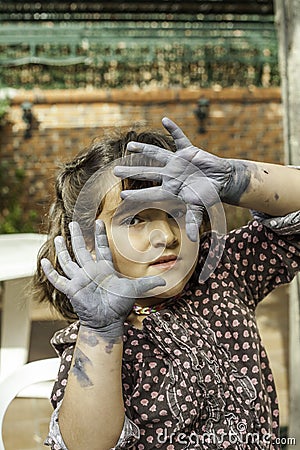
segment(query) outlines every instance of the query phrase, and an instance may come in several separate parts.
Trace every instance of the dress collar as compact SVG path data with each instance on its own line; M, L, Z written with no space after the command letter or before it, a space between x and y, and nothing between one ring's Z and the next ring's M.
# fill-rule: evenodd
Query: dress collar
M181 293L175 296L155 305L149 306L142 306L135 304L133 308L132 312L137 315L149 315L153 313L157 312L165 308L176 301L178 299L182 296L182 291Z

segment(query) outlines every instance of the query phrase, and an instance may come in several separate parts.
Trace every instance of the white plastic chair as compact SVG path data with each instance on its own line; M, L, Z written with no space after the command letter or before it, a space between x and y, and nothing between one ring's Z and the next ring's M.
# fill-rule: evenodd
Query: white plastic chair
M46 235L31 233L12 234L0 235L0 282L3 283L2 301L0 353L0 381L6 377L16 369L26 363L27 363L29 350L31 325L30 302L30 295L25 295L24 290L35 271L38 251L47 238Z
M57 376L59 368L60 359L55 357L36 361L28 363L20 367L7 377L0 382L0 450L5 450L2 434L3 421L7 409L13 399L19 394L26 388L34 384L49 381L53 381ZM49 385L49 390L46 395L41 396L50 398L51 388Z

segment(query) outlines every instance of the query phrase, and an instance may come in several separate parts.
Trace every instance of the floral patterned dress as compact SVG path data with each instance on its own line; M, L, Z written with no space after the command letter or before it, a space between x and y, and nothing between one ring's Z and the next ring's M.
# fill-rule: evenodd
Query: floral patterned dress
M255 310L258 303L277 286L290 282L300 268L300 213L294 213L283 218L254 220L244 227L232 231L218 241L224 245L221 257L208 279L199 282L199 274L208 257L219 250L211 247L212 234L204 235L200 243L199 261L193 275L179 298L174 299L165 309L149 315L143 321L143 329L139 330L129 324L125 325L122 373L123 379L123 393L126 416L124 427L116 449L131 448L138 450L162 449L169 450L197 449L208 450L227 449L242 450L279 450L279 412L274 382L267 355L261 341L255 318ZM56 333L52 342L61 359L60 371L53 390L52 402L55 409L46 443L56 450L66 449L59 431L57 419L66 384L78 331L78 323L74 323L67 328Z

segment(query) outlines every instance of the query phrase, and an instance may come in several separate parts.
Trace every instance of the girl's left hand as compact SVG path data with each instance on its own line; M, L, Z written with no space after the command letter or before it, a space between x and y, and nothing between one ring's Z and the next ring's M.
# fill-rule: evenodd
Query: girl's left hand
M78 317L81 325L101 333L102 337L111 340L122 336L124 322L131 311L136 299L143 296L143 294L156 287L166 285L165 280L158 276L152 276L130 279L118 273L113 264L112 256L109 246L104 224L101 220L97 220L95 234L95 259L86 247L85 241L78 223L74 222L70 224L72 247L76 258L76 262L72 260L63 238L59 236L55 238L55 244L58 261L65 275L60 275L54 268L49 260L43 258L41 263L46 276L55 288L66 295Z
M204 210L223 200L234 204L238 201L237 197L243 193L249 182L249 177L243 176L239 182L238 193L235 187L236 183L235 169L240 166L232 161L215 156L194 146L175 123L168 118L164 118L162 122L173 138L177 149L175 153L153 145L136 142L130 142L127 147L129 151L142 154L165 165L161 167L147 165L143 166L116 166L114 170L115 175L124 178L132 178L142 180L150 180L161 183L162 185L134 191L134 200L142 200L146 197L150 201L161 201L165 199L167 191L179 197L187 204L186 221L186 231L189 238L193 241L197 241L200 226L202 221ZM129 190L121 192L122 199L128 197L133 191Z

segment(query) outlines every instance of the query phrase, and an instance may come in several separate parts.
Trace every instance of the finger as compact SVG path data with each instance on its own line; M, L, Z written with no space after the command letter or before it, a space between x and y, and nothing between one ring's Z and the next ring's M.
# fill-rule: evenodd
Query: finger
M58 259L61 268L67 277L72 278L75 274L79 268L77 264L73 261L66 247L65 241L62 236L57 236L54 240L54 242Z
M169 198L168 194L170 193L160 187L149 187L149 188L134 190L126 190L121 192L121 198L125 200L136 201L143 201L147 200L147 203L152 202L156 202L163 201Z
M127 178L133 178L139 180L149 180L159 182L161 182L163 173L162 172L163 168L158 168L138 166L116 166L114 169L114 174L122 179Z
M164 286L166 285L166 281L162 278L157 276L153 277L146 277L133 280L133 285L135 289L136 294L139 296L148 291L159 286Z
M192 146L192 144L188 138L186 136L178 125L170 119L166 117L165 116L162 120L163 125L166 129L171 135L174 140L177 149L180 150L187 147Z
M112 261L112 255L110 250L106 232L104 222L100 220L96 220L95 227L95 250L97 261L102 260L107 260Z
M168 150L165 149L154 145L138 142L132 141L128 143L127 147L128 151L132 152L133 153L141 153L162 163L166 164L173 155L174 157L174 154Z
M82 234L79 224L76 222L70 222L69 227L71 235L72 246L77 262L81 265L79 266L83 266L87 263L93 261L91 253L87 250L85 241Z
M199 234L199 229L201 225L203 218L204 211L204 207L200 206L196 207L192 207L190 204L187 209L186 216L186 232L188 237L192 242L196 242L198 240Z
M53 267L51 263L48 259L44 258L41 261L41 265L46 277L55 288L61 292L65 294L67 294L70 281L66 278L58 274L58 273Z

